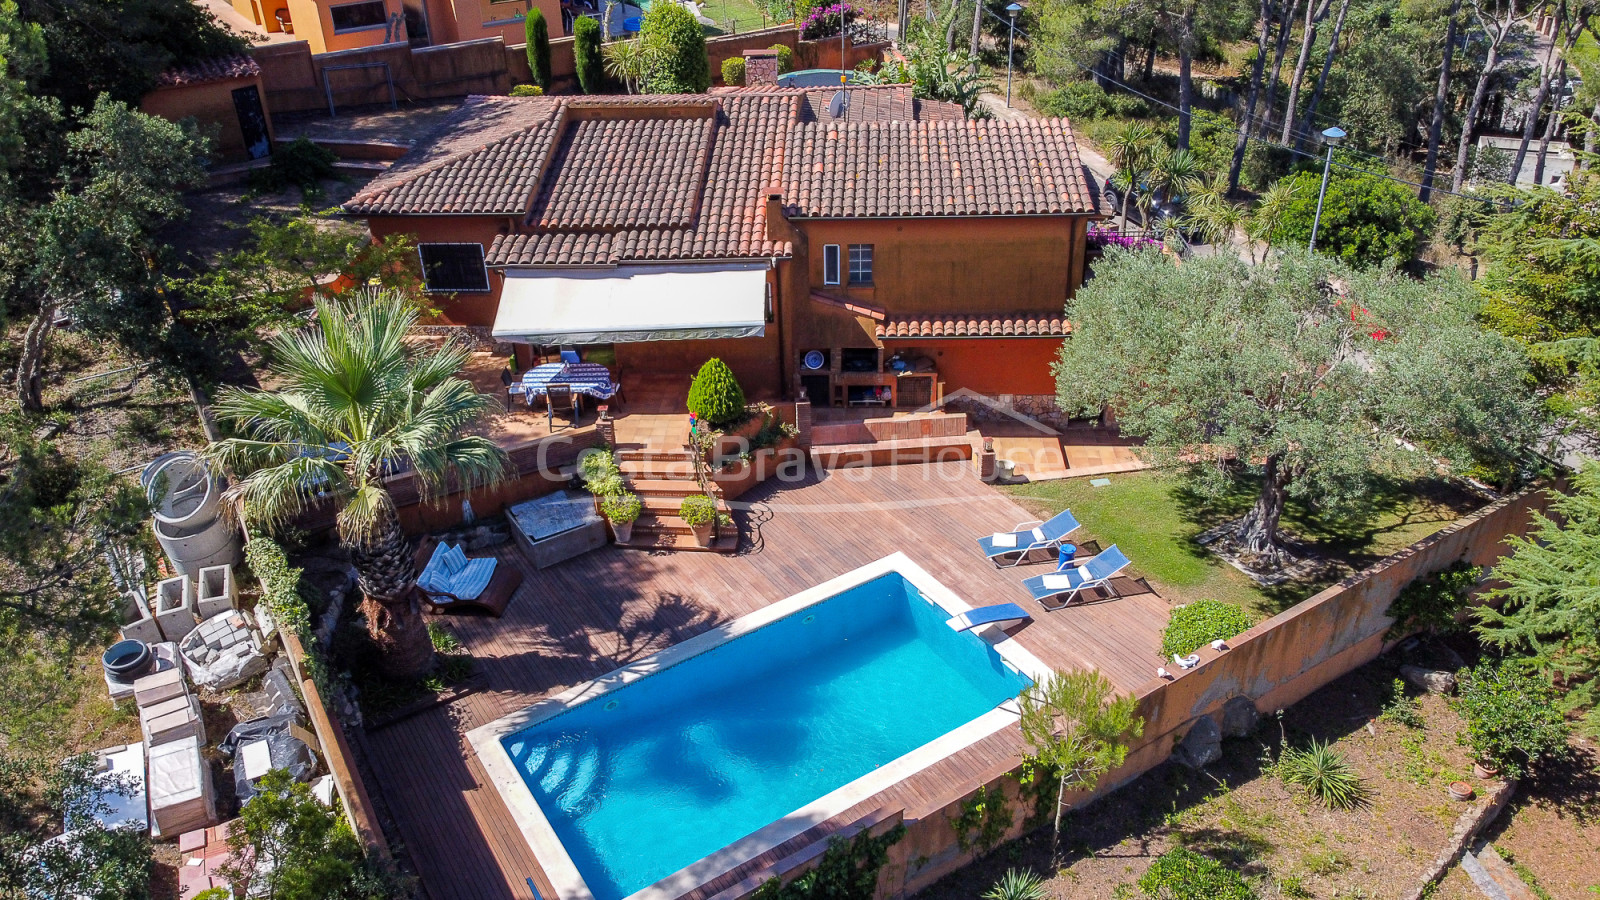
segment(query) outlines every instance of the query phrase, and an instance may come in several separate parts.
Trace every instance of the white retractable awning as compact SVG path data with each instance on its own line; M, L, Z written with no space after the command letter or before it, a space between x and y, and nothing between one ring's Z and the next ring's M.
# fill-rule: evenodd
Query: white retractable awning
M502 340L546 345L610 343L763 336L766 319L767 262L700 265L638 265L599 270L569 269L504 269L505 279L492 334Z

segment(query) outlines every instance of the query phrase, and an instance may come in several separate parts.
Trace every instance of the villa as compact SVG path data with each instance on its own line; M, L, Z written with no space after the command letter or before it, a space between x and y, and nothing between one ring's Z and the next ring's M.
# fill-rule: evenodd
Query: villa
M957 105L913 99L909 84L833 90L779 88L771 84L700 95L506 98L477 97L344 205L345 214L365 219L373 235L414 234L430 292L448 324L470 326L516 346L520 369L543 347L569 346L610 364L622 385L640 375L688 375L713 355L727 361L752 397L809 398L814 405L918 409L962 388L987 394L1052 394L1050 363L1068 329L1062 306L1084 279L1087 226L1103 214L1065 119L966 122Z

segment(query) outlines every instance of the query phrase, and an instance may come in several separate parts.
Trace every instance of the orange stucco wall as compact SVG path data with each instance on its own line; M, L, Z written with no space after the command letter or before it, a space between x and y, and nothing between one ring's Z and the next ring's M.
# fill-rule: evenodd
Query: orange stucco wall
M511 224L507 217L478 216L431 217L390 217L369 218L369 228L376 239L398 234L410 235L417 243L479 243L487 250L496 235L510 230ZM484 293L430 294L430 298L444 317L443 325L493 325L503 278L491 269L489 277L490 292Z
M1058 358L1062 338L977 338L972 339L920 340L891 340L883 342L886 351L910 351L933 359L946 396L963 388L988 395L1007 394L1054 394L1056 389L1050 366Z
M313 54L379 45L385 43L386 29L383 25L335 34L330 7L350 0L259 0L262 16L271 21L270 30L278 31L274 12L280 9L287 9L292 23L294 38L306 40ZM387 15L401 14L403 8L401 0L384 0ZM398 39L405 40L404 28Z
M199 84L156 89L145 95L139 103L144 113L177 122L192 116L202 127L217 126L215 156L225 160L233 161L249 159L232 94L233 90L254 85L261 94L270 139L273 130L270 112L266 107L266 94L259 75Z

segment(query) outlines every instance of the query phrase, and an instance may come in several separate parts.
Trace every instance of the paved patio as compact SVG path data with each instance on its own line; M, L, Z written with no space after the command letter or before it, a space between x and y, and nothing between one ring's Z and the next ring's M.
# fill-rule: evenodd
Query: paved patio
M635 552L606 547L545 571L532 570L512 544L497 549L502 563L523 568L526 579L503 619L444 617L476 659L483 690L368 734L365 740L380 791L430 895L435 898L531 898L526 879L531 876L549 898L548 882L463 736L468 730L883 556L901 550L971 604L1030 601L1020 582L1043 566L998 570L980 556L974 538L1029 518L1025 511L977 478L968 462L812 473L795 485L768 483L746 494L737 512L745 542L737 555ZM1161 631L1170 605L1137 578L1137 558L1133 575L1116 582L1121 598L1048 613L1041 611L1015 637L1050 667L1097 667L1126 692L1154 677ZM905 808L909 817L938 808L971 788L983 774L1015 761L1023 750L1019 733L1012 728L978 742L760 858L778 858L877 807ZM738 869L695 895L703 897L746 874Z

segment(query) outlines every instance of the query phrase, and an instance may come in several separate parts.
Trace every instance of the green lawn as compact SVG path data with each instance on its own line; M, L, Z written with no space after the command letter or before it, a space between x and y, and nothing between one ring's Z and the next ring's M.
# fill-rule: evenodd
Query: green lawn
M1210 527L1243 514L1255 498L1245 489L1209 503L1186 490L1180 478L1164 473L1150 471L1110 476L1111 485L1096 488L1084 477L1001 488L1041 518L1070 507L1083 526L1078 535L1106 546L1116 542L1128 555L1137 573L1146 577L1161 595L1180 603L1209 598L1237 604L1261 615L1274 614L1314 594L1323 584L1295 584L1265 589L1194 542L1193 537ZM1284 527L1312 545L1318 553L1359 568L1420 540L1479 505L1476 499L1437 482L1387 485L1363 505L1363 514L1347 519L1321 518L1292 500L1283 518Z
M764 16L762 8L749 0L704 0L701 5L702 14L716 22L718 26L714 33L720 34L743 33L760 29L776 24L770 17ZM712 72L713 82L720 84L720 72ZM728 27L731 19L732 28Z

